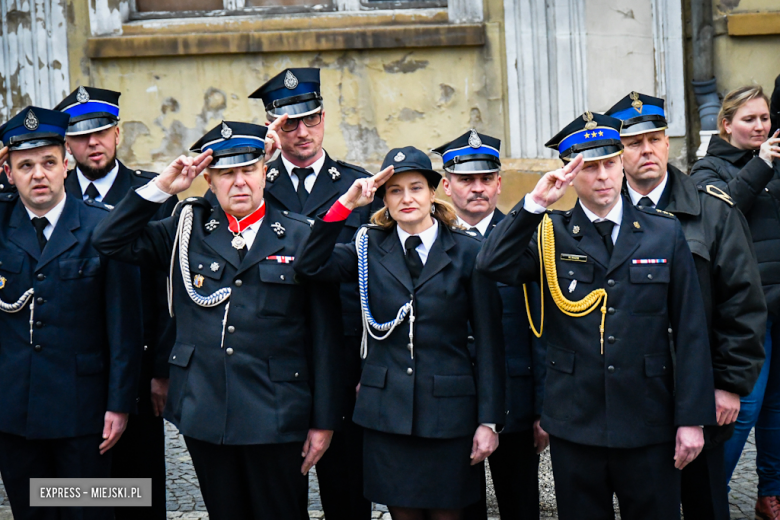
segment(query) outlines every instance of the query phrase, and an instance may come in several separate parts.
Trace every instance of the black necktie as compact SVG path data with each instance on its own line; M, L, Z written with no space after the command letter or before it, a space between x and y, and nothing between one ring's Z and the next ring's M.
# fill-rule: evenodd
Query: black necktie
M314 168L293 168L292 173L296 175L298 179L298 185L296 190L302 210L308 198L309 194L305 187L305 180L309 175L314 173Z
M243 260L246 255L248 248L248 243L245 242L245 244L243 248L237 249L239 255L240 261L244 261ZM239 232L239 234L243 239L243 234Z
M409 236L405 242L405 260L411 276L412 280L415 284L423 269L423 264L418 252L416 251L416 247L422 244L422 239L418 236Z
M36 231L37 239L42 252L47 242L47 240L44 234L44 229L50 222L44 217L33 217L32 220L32 224Z
M85 194L88 198L89 199L93 201L97 201L98 197L100 197L100 193L99 192L93 183L90 182L88 186L85 191Z
M612 239L612 231L614 227L614 222L607 220L599 222L594 222L594 225L601 236L609 254L611 257L614 247Z
M480 236L482 236L482 234L476 226L474 226L470 228L469 231L476 233Z
M646 196L642 196L636 205L639 207L653 208L655 205L652 200L648 197Z

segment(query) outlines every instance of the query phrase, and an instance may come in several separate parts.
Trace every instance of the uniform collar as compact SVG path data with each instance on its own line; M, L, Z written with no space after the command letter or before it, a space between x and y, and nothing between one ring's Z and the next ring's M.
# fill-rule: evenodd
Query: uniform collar
M226 213L226 217L228 221L228 227L231 232L236 233L240 233L248 229L255 230L261 225L266 212L266 207L264 199L260 206L252 213L240 219L240 220L233 216Z
M119 169L119 161L115 159L115 166L103 177L94 181L89 180L81 171L77 165L76 169L76 173L81 191L81 194L87 193L85 192L90 183L94 184L100 195L100 200L104 199L114 183L117 177Z
M662 181L649 193L646 195L642 195L633 189L628 182L626 182L627 190L633 205L637 205L640 199L645 196L651 199L654 206L657 206L662 196L669 179L668 169Z
M67 197L67 194L59 203L49 210L46 214L41 216L47 219L51 228L55 227L64 209ZM38 215L34 214L30 209L25 206L25 209L31 221L34 218L38 217Z
M491 223L495 213L495 210L494 210L474 226L473 226L465 221L458 215L458 223L467 229L476 228L480 233L484 237L487 231L488 227Z
M327 155L323 149L322 156L309 166L307 167L314 170L313 174L317 176L321 170L325 162ZM293 175L293 169L299 167L296 166L285 157L283 153L280 156L285 168L289 175Z
M417 235L422 241L421 246L418 246L418 252L420 251L419 247L422 247L425 253L429 252L438 235L438 220L433 217L433 225ZM401 242L402 248L406 247L405 246L406 239L412 235L401 229L402 228L396 224L397 233Z
M578 201L583 211L589 220L592 222L607 220L613 222L618 228L621 224L623 213L623 201L622 196L619 196L616 204L604 218L598 216L583 205L581 201Z

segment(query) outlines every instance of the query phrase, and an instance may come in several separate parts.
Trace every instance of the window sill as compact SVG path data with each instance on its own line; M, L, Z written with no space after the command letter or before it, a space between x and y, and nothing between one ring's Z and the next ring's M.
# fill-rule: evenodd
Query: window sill
M486 40L484 23L452 24L448 22L446 10L409 10L379 14L375 12L347 13L295 16L281 18L231 17L208 19L137 21L124 24L122 36L96 37L87 40L87 56L93 59L230 54L399 48L482 46Z
M766 11L762 12L740 13L734 13L727 15L728 33L731 36L750 36L773 35L780 34L780 11Z

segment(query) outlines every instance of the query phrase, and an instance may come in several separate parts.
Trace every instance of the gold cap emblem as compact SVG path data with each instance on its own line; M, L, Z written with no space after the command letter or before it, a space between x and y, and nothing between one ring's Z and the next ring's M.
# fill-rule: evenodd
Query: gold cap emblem
M597 127L598 126L597 122L593 120L593 115L590 111L586 111L582 116L584 121L586 121L585 129L587 130L591 130Z
M643 104L639 99L639 94L634 91L630 93L630 99L632 99L632 107L636 110L641 114L643 108Z

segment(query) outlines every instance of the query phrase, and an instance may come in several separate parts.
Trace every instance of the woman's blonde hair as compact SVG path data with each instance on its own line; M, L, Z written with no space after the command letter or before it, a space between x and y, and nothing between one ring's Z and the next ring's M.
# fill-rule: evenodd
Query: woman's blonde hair
M764 92L762 87L758 85L753 85L749 86L744 86L731 91L724 98L718 116L718 128L720 137L726 141L730 141L729 136L726 132L723 122L724 120L732 123L737 111L744 105L754 99L760 98L764 100L769 108L769 100Z
M458 222L458 218L453 206L448 202L438 199L434 199L434 212L432 216L445 226L452 227L461 227ZM391 216L386 206L371 215L371 223L385 229L390 229L397 223Z

